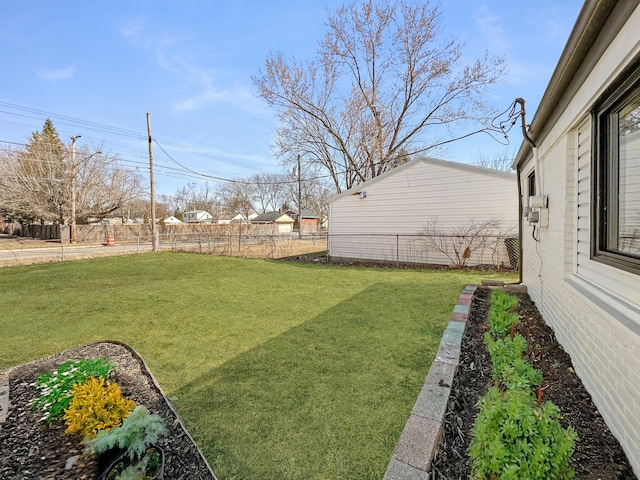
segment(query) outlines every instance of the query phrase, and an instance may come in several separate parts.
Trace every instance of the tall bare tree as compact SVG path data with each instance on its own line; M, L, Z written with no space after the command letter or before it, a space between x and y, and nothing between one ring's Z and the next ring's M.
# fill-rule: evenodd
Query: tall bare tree
M218 216L220 212L220 203L217 197L217 190L208 182L201 184L191 182L177 191L173 198L174 208L176 213L184 214L184 212L202 210L206 211L214 217Z
M305 163L321 166L330 177L337 192L381 174L409 156L434 150L454 140L479 132L492 130L491 121L495 112L484 103L482 96L503 74L503 58L486 55L469 65L461 65L461 46L454 40L439 40L442 20L440 10L428 2L363 0L328 13L328 32L320 43L316 57L306 62L288 58L281 52L271 54L253 80L262 98L277 111L281 126L273 149L286 165L292 166L297 154L301 154Z
M246 219L255 211L253 203L254 201L254 185L244 180L239 180L220 184L217 189L217 195L221 205L221 209L226 213L231 215L240 214Z
M251 176L249 180L253 187L254 207L257 213L264 213L278 210L287 199L288 186L297 181L289 175L285 174L271 173L262 173Z
M333 190L331 185L327 183L325 176L320 173L320 169L316 166L311 166L306 169L302 169L300 183L298 184L297 177L293 174L284 174L283 177L287 180L284 184L286 195L286 200L289 205L293 205L295 209L308 210L319 215L323 215L328 213L328 200L332 195ZM298 196L302 205L298 206ZM298 191L299 186L301 190L299 195Z
M132 202L146 196L142 175L121 166L117 156L104 154L97 151L92 152L86 148L81 148L76 156L75 180L76 190L76 210L79 223L84 223L91 218L100 219L122 210Z

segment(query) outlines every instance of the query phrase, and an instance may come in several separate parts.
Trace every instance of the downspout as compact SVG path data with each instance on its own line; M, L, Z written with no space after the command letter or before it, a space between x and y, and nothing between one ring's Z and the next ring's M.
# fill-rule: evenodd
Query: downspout
M523 249L522 245L523 233L523 216L524 212L523 205L521 179L521 170L519 164L516 168L517 179L518 197L518 250L518 280L516 284L518 285L522 284L523 280Z
M519 163L516 168L519 202L518 203L519 215L518 220L519 240L518 245L519 245L518 280L517 284L522 284L523 280L523 221L523 215L524 211L523 204L524 200L522 195L521 174L521 168ZM531 148L534 157L535 179L537 192L541 191L540 187L538 150L535 144L529 135L527 130L526 121L525 100L522 98L516 98L515 102L521 105L521 126L523 137Z

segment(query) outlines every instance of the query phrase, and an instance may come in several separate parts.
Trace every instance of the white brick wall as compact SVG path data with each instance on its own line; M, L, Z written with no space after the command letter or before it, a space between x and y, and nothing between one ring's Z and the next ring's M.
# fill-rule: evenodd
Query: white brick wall
M525 224L523 235L523 280L545 321L554 329L557 339L571 356L576 371L614 434L622 444L636 474L640 475L640 275L620 270L589 259L589 248L591 223L589 201L591 148L589 112L598 97L640 50L640 6L635 11L564 108L560 116L543 138L535 138L539 153L539 168L536 175L541 181L542 194L549 195L549 227L537 232L538 243L532 237L532 227ZM523 188L526 192L526 180L535 163L532 156L521 168ZM582 168L578 171L578 157Z
M523 248L524 252L523 277L531 295L546 322L554 329L557 338L571 356L577 372L612 431L622 444L635 472L640 472L640 312L637 316L616 310L622 300L603 293L591 279L584 279L575 273L576 252L575 178L573 174L577 152L574 146L577 136L577 123L575 128L567 132L549 148L540 147L540 169L543 173L543 191L549 195L549 228L537 231L538 243L532 239L532 227L525 224L523 235ZM631 278L636 284L636 291L640 293L640 278ZM524 178L530 165L523 168ZM615 286L608 285L608 289L615 290ZM624 323L631 322L631 329Z

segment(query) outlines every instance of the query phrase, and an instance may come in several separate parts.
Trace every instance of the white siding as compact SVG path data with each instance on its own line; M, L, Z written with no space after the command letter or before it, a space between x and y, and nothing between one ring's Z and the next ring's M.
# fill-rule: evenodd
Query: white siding
M330 202L329 232L330 236L329 253L332 257L340 257L395 261L419 261L423 263L450 263L437 261L435 256L430 257L420 239L405 238L399 241L394 235L412 235L423 233L427 225L434 222L443 230L450 230L473 224L478 225L495 218L499 226L496 233L517 236L517 186L514 175L503 172L494 173L482 168L429 159L415 160L334 199ZM492 248L480 248L468 264L489 263L496 264L496 259ZM508 259L504 245L500 245L498 256ZM366 192L366 197L362 198L359 192Z
M576 237L577 241L577 270L580 274L586 268L590 257L590 250L591 192L591 133L590 135L591 122L587 121L580 126L578 130L577 185L577 233Z
M592 207L591 122L586 119L597 98L640 50L640 8L633 14L568 104L555 124L551 125L545 137L535 138L539 153L539 174L542 182L542 193L549 196L549 227L537 231L538 243L532 237L532 227L525 225L523 236L523 280L546 322L552 326L559 341L571 356L576 370L612 431L621 443L636 473L640 473L640 276L591 260ZM535 164L532 156L522 168L522 183L526 186L526 176Z

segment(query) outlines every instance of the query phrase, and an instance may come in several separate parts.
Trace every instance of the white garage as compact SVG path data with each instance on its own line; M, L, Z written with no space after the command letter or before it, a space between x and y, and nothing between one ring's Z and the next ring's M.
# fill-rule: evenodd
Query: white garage
M367 260L406 263L419 263L467 266L484 264L499 265L512 264L517 261L507 250L510 238L518 238L518 200L516 176L512 173L465 164L423 157L409 162L331 198L329 206L329 254L333 260Z

